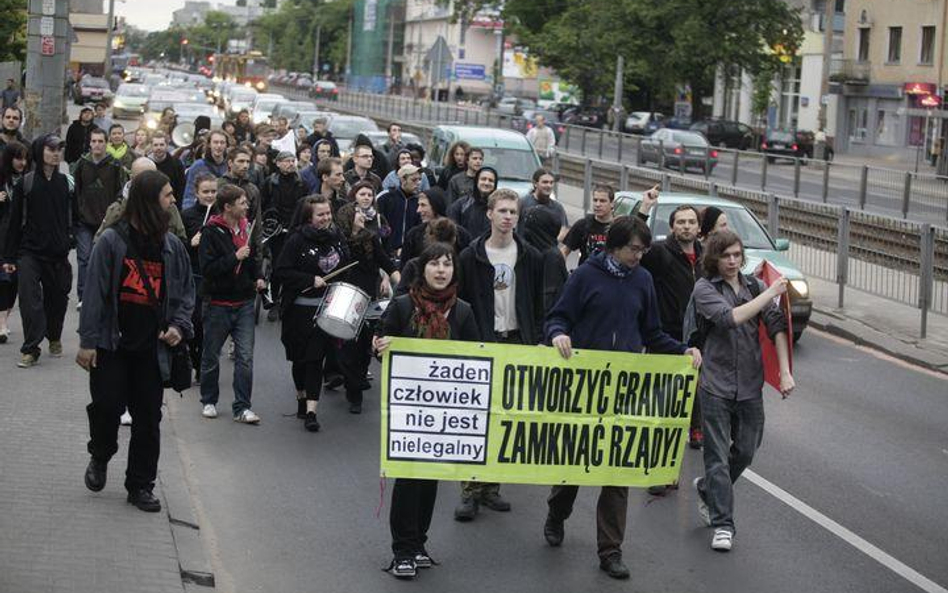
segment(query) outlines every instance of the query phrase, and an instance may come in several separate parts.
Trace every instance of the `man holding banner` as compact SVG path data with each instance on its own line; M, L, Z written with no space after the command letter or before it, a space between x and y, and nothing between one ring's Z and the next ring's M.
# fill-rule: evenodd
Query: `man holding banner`
M743 243L738 235L728 230L718 230L709 236L702 261L705 277L696 282L693 296L698 319L710 323L703 341L707 364L699 377L698 394L703 416L705 476L694 479L694 484L699 496L699 512L704 523L715 529L711 544L712 549L724 552L731 550L735 529L733 517L733 484L750 464L762 440L764 420L762 393L764 371L758 326L762 322L774 344L779 364L779 390L784 398L791 393L795 385L790 369L790 349L786 317L773 301L787 292L787 279L778 277L765 291L751 284L758 281L740 272L745 260Z
M646 224L636 216L624 216L616 219L609 228L604 251L591 257L571 275L564 288L561 298L547 316L545 334L564 359L572 357L573 347L594 350L640 353L647 347L650 353L689 354L696 369L701 365L701 353L664 333L659 316L659 305L651 275L638 264L650 247L651 234ZM624 539L629 487L604 485L601 490L597 506L597 534L600 568L613 578L624 579L631 575L622 560L621 545ZM570 516L578 490L576 485L553 486L548 502L549 510L544 529L544 535L550 546L560 546L564 538L564 521Z

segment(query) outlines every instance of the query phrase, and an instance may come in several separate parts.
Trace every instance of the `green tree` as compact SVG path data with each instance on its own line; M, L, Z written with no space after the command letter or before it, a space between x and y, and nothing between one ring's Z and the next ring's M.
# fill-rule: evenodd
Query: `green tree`
M0 21L0 61L18 61L22 63L25 61L27 31L26 27L27 19L26 2L22 0L0 0L0 13L3 17Z
M265 16L255 22L255 48L269 54L270 63L273 68L308 72L312 70L317 30L320 41L320 61L331 65L331 71L340 72L345 66L349 16L352 9L353 0L316 1L312 0L290 0L281 5L280 11Z

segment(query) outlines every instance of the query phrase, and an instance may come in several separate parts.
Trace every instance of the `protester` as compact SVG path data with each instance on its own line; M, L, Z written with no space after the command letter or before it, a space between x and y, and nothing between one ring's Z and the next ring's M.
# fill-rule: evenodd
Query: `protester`
M246 192L236 185L226 185L218 191L216 206L218 214L212 215L203 229L199 247L199 258L203 280L203 293L206 299L203 319L204 338L201 368L201 391L202 415L206 418L216 418L219 393L220 353L227 336L233 339L235 353L233 386L234 400L232 407L234 421L247 424L259 424L260 418L251 408L253 376L254 322L254 301L257 291L264 289L264 282L257 263L256 248L251 238L247 215L250 207Z
M3 255L4 270L7 274L18 273L18 293L24 337L18 368L29 368L36 365L41 353L40 344L44 338L48 340L49 355L54 358L62 357L61 335L72 282L72 269L68 259L76 209L75 198L70 179L59 171L64 143L57 135L46 134L33 141L31 150L36 169L14 186L9 224Z
M397 174L397 170L406 165L414 165L421 173L421 167L414 162L411 151L406 148L401 148L392 159L397 168L389 173L383 181L382 184L383 189L388 189L400 187L401 182ZM419 188L421 192L426 191L430 186L427 176L421 175Z
M324 197L330 205L333 212L335 212L347 203L346 184L341 161L338 157L331 157L321 160L317 166L317 173L320 179L320 183L316 193Z
M543 312L549 312L557 301L569 274L567 269L565 260L558 247L557 236L561 229L559 218L550 210L542 208L533 208L526 212L519 225L521 230L520 234L524 241L536 249L540 254L542 259L543 297Z
M478 237L459 255L459 296L471 303L482 341L530 345L540 344L542 338L543 300L543 264L540 254L515 234L519 213L519 197L511 189L502 189L492 192L487 202L488 233ZM468 521L475 519L479 503L497 511L510 511L510 504L499 495L500 485L495 483L461 482L461 501L455 512L455 520Z
M539 208L547 210L554 214L559 224L557 236L558 241L565 237L569 229L569 224L565 209L561 203L552 199L555 177L548 169L540 168L535 171L532 177L533 185L533 190L521 198L520 209L524 216L532 208ZM522 222L525 217L520 217Z
M456 174L466 171L467 167L467 160L471 147L467 142L461 141L457 141L450 146L444 156L442 172L438 180L438 186L447 193L450 181ZM451 206L449 201L448 206Z
M297 168L300 171L312 164L313 160L313 151L311 146L302 141L298 145L296 150Z
M406 233L421 222L417 209L418 205L418 189L421 182L422 176L418 168L411 164L406 164L397 171L401 182L399 186L384 191L378 195L376 200L378 211L385 216L392 228L392 232L387 238L385 245L390 254L399 254Z
M184 195L182 199L182 209L192 206L195 200L194 191L194 180L197 174L206 171L211 173L217 177L222 177L228 170L228 165L225 153L227 146L227 139L225 134L219 130L210 131L208 138L210 152L203 158L196 161L187 171Z
M565 258L573 251L580 250L579 265L583 264L588 258L602 251L605 245L608 230L614 218L613 213L614 190L611 186L603 184L595 184L592 191L592 214L587 215L572 226L563 239L562 253Z
M339 148L336 140L328 129L328 119L322 116L314 119L312 123L313 131L305 141L315 148L317 144L320 140L325 140L329 142L332 148L332 156L339 156Z
M477 186L476 179L478 173L483 165L484 157L484 153L482 149L478 148L470 148L467 154L466 169L454 175L451 179L448 185L447 192L449 207L455 203L472 194Z
M197 188L196 194L197 200L193 206L183 211L181 215L188 237L187 248L190 260L194 285L195 305L192 320L194 338L188 344L192 367L195 375L195 381L200 383L201 373L201 363L203 351L203 298L202 287L203 281L199 258L199 247L202 235L202 229L209 219L216 201L216 196L218 189L218 179L208 172L197 175L195 181Z
M157 170L169 177L176 199L183 194L186 184L186 177L184 168L182 164L179 160L174 158L168 153L169 143L167 134L161 130L157 130L152 134L150 143L151 153L147 155L157 166Z
M476 181L473 191L468 195L454 202L449 206L447 214L455 223L462 227L474 238L479 237L489 231L490 225L487 215L488 207L488 197L497 189L498 175L496 170L490 167L484 167L479 169L476 175ZM478 154L472 152L472 157Z
M354 151L357 147L366 146L372 150L373 154L371 169L380 180L384 179L392 169L390 161L387 154L375 147L370 139L365 134L361 133L356 135L349 150ZM344 165L344 170L347 171L355 166L354 160L349 158Z
M22 119L22 114L18 107L14 106L7 106L2 109L3 115L0 127L0 151L7 144L11 142L18 142L25 145L27 141L22 134L19 129Z
M124 167L108 151L105 131L95 128L90 135L90 152L84 155L73 165L72 172L78 208L77 214L78 222L74 230L76 243L76 257L78 266L77 295L80 307L82 303L89 260L92 250L93 239L104 219L109 206L121 198L123 188L128 178Z
M135 157L147 156L151 151L151 133L147 128L139 127L133 132L133 142L131 146L131 151Z
M387 129L388 137L382 147L387 156L392 168L395 170L399 169L402 165L398 160L398 155L405 146L402 140L402 128L400 124L396 122L391 122Z
M346 182L351 186L363 181L367 181L371 183L376 194L380 193L383 188L382 180L372 171L372 167L374 160L374 153L371 146L359 145L354 148L352 156L353 167L344 173Z
M0 151L0 246L5 245L11 216L14 187L31 168L28 149L24 144L14 141L5 145ZM8 325L8 319L16 300L18 286L16 273L6 273L0 265L0 344L5 344L9 340L10 332Z
M7 81L7 85L0 95L2 98L2 108L5 109L11 107L18 107L20 100L20 92L16 87L14 79L10 78Z
M392 288L400 281L400 275L394 263L382 244L382 237L391 231L383 215L374 209L374 188L370 182L360 182L350 189L348 203L337 211L335 218L340 231L346 237L351 260L359 262L347 274L347 282L360 288L374 301L381 295L392 295ZM362 409L362 393L368 386L365 380L370 361L371 331L364 325L352 348L345 349L341 354L352 356L351 360L340 361L341 366L353 367L353 373L362 380L351 390L347 387L346 394L351 413L358 414ZM380 272L382 277L380 286Z
M254 142L253 126L250 120L250 115L248 109L243 109L238 112L235 124L235 130L234 135L238 143L242 143L246 141Z
M80 109L79 117L71 123L67 130L65 154L65 161L70 165L75 162L84 154L89 151L89 140L92 129L95 128L102 129L94 125L93 120L93 109L87 106L85 106Z
M703 347L705 365L699 377L698 390L703 423L705 474L693 480L699 499L699 513L704 523L714 529L711 549L726 552L732 548L735 531L733 485L751 463L763 437L764 407L762 396L764 376L758 326L762 322L775 346L780 370L780 392L785 398L794 390L795 383L790 371L786 316L773 301L787 292L787 280L782 277L764 290L757 279L743 275L740 271L745 262L744 244L737 234L725 229L711 233L704 247L702 265L705 276L696 282L693 295L697 319L707 325Z
M317 412L323 381L324 363L330 348L354 348L353 342L342 343L325 333L315 322L315 316L328 286L323 277L347 265L350 259L346 238L333 224L331 205L326 197L318 195L304 198L297 213L296 224L275 266L274 275L284 286L281 340L285 348L286 357L291 363L292 376L297 393L297 417L304 419L304 429L316 433L320 428ZM356 376L353 368L344 364L350 357L343 354L340 358L340 370L344 372L347 392L356 391L362 378ZM344 281L344 277L334 279Z
M699 238L703 241L707 239L712 233L716 231L728 229L728 222L726 214L720 209L714 206L707 206L701 211L700 218Z
M412 163L421 170L428 187L433 187L437 185L437 178L433 170L425 165L425 159L426 153L424 149L420 144L414 143L410 143L405 146L410 152L412 159Z
M661 330L658 305L650 274L638 264L651 244L651 234L646 224L638 217L618 217L609 228L604 252L594 255L572 273L566 284L560 299L546 317L545 336L565 359L572 357L572 348L639 353L646 347L653 353L691 354L695 368L701 365L701 353L670 337ZM621 545L624 539L628 499L628 487L602 486L597 505L597 537L600 568L613 578L626 579L630 573L622 559ZM579 486L554 486L548 500L549 511L544 528L544 535L549 545L560 546L564 538L564 521L570 517Z
M132 162L137 158L125 140L125 128L120 124L113 124L109 129L109 142L106 148L109 155L126 170L130 169Z
M111 204L106 211L104 219L95 236L94 240L98 240L104 230L119 221L122 217L132 180L137 176L147 171L157 170L157 166L150 158L140 157L132 163L129 181L123 186L121 199ZM187 243L187 235L182 222L180 213L173 203L169 208L170 222L170 229L183 243Z
M97 127L103 130L110 131L113 124L112 119L107 114L107 105L103 102L94 103L94 113L93 124Z
M170 137L174 129L177 125L177 115L172 107L167 107L162 110L162 113L159 119L158 128Z
M450 245L436 243L427 247L418 260L423 273L418 276L409 293L395 298L389 306L378 335L373 339L373 347L379 354L388 348L391 337L407 337L429 339L444 339L475 342L479 340L479 333L470 305L458 297L457 275L455 271L456 254ZM426 543L437 494L437 480L397 478L393 487L390 513L393 559L387 570L397 578L413 578L418 568L428 568L436 564L427 552Z
M463 232L462 228L446 217L441 217L431 220L428 224L415 228L423 228L424 232L421 235L421 250L434 243L443 243L453 247L455 256L459 256L463 248L459 247L459 233ZM396 296L407 294L412 284L423 271L419 264L419 255L408 259L403 264L401 272L401 279L395 289L394 294Z
M401 254L401 268L410 260L420 255L426 243L425 238L428 230L429 224L446 216L446 203L443 190L436 185L419 194L417 212L422 222L408 231L403 242ZM455 236L448 242L454 246L458 254L471 242L471 236L464 228L453 225L456 229Z
M277 157L276 163L279 170L271 175L264 187L262 194L262 210L280 222L284 228L289 228L292 217L301 199L307 195L308 191L297 170L293 154L287 151L282 151ZM271 255L271 261L278 260L284 243L285 233L272 236L268 243ZM270 284L270 289L275 302L279 303L280 285L277 280L271 279ZM279 314L279 307L273 307L267 313L267 321L276 321Z
M194 304L190 265L185 247L168 230L168 209L174 200L168 177L156 171L149 171L134 179L122 220L105 232L93 251L89 269L89 282L79 324L80 346L75 362L90 373L91 402L87 407L90 429L88 448L91 458L85 473L85 484L90 491L99 492L106 484L108 463L118 449L117 434L120 414L126 406L135 420L131 428L125 484L128 502L145 512L161 511L161 501L153 494L160 449L160 427L163 385L170 375L169 349L192 336L191 315Z

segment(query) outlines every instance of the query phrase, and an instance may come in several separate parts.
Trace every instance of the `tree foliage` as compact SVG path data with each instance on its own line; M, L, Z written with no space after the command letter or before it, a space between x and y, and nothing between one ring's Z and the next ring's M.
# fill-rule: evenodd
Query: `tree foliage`
M347 48L349 19L354 0L289 0L281 5L280 10L255 21L255 39L256 48L269 53L270 64L273 68L307 72L312 70L317 30L320 42L320 63L329 65L332 72L344 71Z
M782 0L507 0L501 10L507 31L544 65L555 69L561 77L579 86L587 102L611 93L617 54L625 57L625 76L626 90L646 89L653 98L671 98L679 85L690 85L696 97L707 96L713 89L715 71L718 65L730 65L746 69L755 75L777 60L771 48L779 45L792 54L804 37L799 12ZM497 9L497 2L490 0L455 0L455 18L464 21L483 9Z
M214 54L218 48L225 51L228 39L243 39L246 34L245 29L239 26L229 14L219 11L209 11L206 15L203 23L188 27L174 26L166 30L148 33L143 39L128 37L126 44L130 51L139 51L145 60L155 60L163 58L170 61L179 61L183 52L201 62L206 55ZM187 39L187 45L182 43Z
M27 32L26 28L27 18L26 3L21 0L0 0L0 13L3 17L0 21L0 61L18 61L22 63L25 61Z

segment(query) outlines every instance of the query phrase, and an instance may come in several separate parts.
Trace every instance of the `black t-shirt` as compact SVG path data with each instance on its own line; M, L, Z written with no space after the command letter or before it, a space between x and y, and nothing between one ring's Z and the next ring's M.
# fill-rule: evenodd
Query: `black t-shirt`
M588 215L573 225L563 240L564 245L572 251L580 250L580 265L591 256L605 249L607 234L610 224L597 221L593 215Z
M122 272L118 297L118 314L121 348L133 351L147 351L156 348L160 321L160 303L164 298L163 265L160 245L150 245L142 234L129 227L130 241L122 266ZM160 302L156 304L145 287L143 277L139 270L135 260L136 253L144 267L153 291Z

